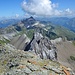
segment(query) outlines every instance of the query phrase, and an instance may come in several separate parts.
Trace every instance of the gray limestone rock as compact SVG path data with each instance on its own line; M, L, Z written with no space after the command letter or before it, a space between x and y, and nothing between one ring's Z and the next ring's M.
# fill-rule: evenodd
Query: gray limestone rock
M33 37L29 44L26 46L25 51L29 50L33 51L43 59L50 59L55 61L57 58L57 49L56 48L47 37L43 37L42 34L41 34L37 32L35 32Z
M32 64L30 64L26 66L32 71L36 71L39 70L39 67Z

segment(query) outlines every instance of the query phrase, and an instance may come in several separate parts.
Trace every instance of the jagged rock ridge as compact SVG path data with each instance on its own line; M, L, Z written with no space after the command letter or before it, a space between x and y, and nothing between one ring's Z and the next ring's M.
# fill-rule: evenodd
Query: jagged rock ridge
M57 58L57 49L56 48L47 37L43 37L42 34L41 34L37 32L35 32L33 37L29 44L26 46L25 51L32 50L33 51L39 56L43 59L47 59L56 60Z

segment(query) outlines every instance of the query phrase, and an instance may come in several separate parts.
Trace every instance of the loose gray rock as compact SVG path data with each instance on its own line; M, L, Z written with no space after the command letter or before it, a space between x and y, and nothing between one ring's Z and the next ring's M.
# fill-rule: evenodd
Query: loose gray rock
M31 71L35 71L39 70L39 67L32 64L28 64L27 66Z
M32 72L29 68L26 67L24 70L25 73L28 74Z

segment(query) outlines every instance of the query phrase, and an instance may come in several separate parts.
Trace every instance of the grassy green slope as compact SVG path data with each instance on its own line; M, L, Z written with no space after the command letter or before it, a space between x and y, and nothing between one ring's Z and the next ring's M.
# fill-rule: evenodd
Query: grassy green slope
M75 39L75 33L63 27L59 26L55 26L55 27L53 31L55 33L59 36L64 37L64 36L67 37L68 40L72 40Z

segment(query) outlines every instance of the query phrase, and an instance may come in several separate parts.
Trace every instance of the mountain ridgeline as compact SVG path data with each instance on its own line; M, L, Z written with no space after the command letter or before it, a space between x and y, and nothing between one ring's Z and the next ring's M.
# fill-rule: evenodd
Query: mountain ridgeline
M31 40L33 36L34 31L35 32L36 31L40 32L43 36L46 36L50 39L54 39L60 37L65 38L65 37L69 40L74 40L75 38L75 34L72 30L71 32L71 27L73 30L74 28L72 28L72 26L74 27L74 23L73 21L73 25L68 25L65 24L71 24L72 22L73 20L74 22L74 17L72 21L72 18L71 20L67 18L63 17L65 18L54 18L48 19L51 21L40 21L36 20L32 17L26 19L25 19L24 19L20 21L19 22L5 28L0 28L0 34L4 34L3 33L5 34L15 32L19 32L19 34L23 34L24 32Z
M32 17L26 19L24 19L20 22L17 24L15 25L17 26L14 25L16 29L16 30L20 31L24 31L25 28L27 30L25 31L28 35L30 32L33 36L33 32L37 31L41 33L42 33L43 36L47 36L48 38L53 39L60 37L64 37L63 38L65 37L69 40L74 40L75 38L75 34L72 29L74 29L74 22L73 23L73 25L71 25L72 21L73 21L74 21L74 17L73 19L65 18L66 17L62 18L54 18L49 20L51 21L40 21L36 20ZM31 38L33 37L31 36L27 36Z

